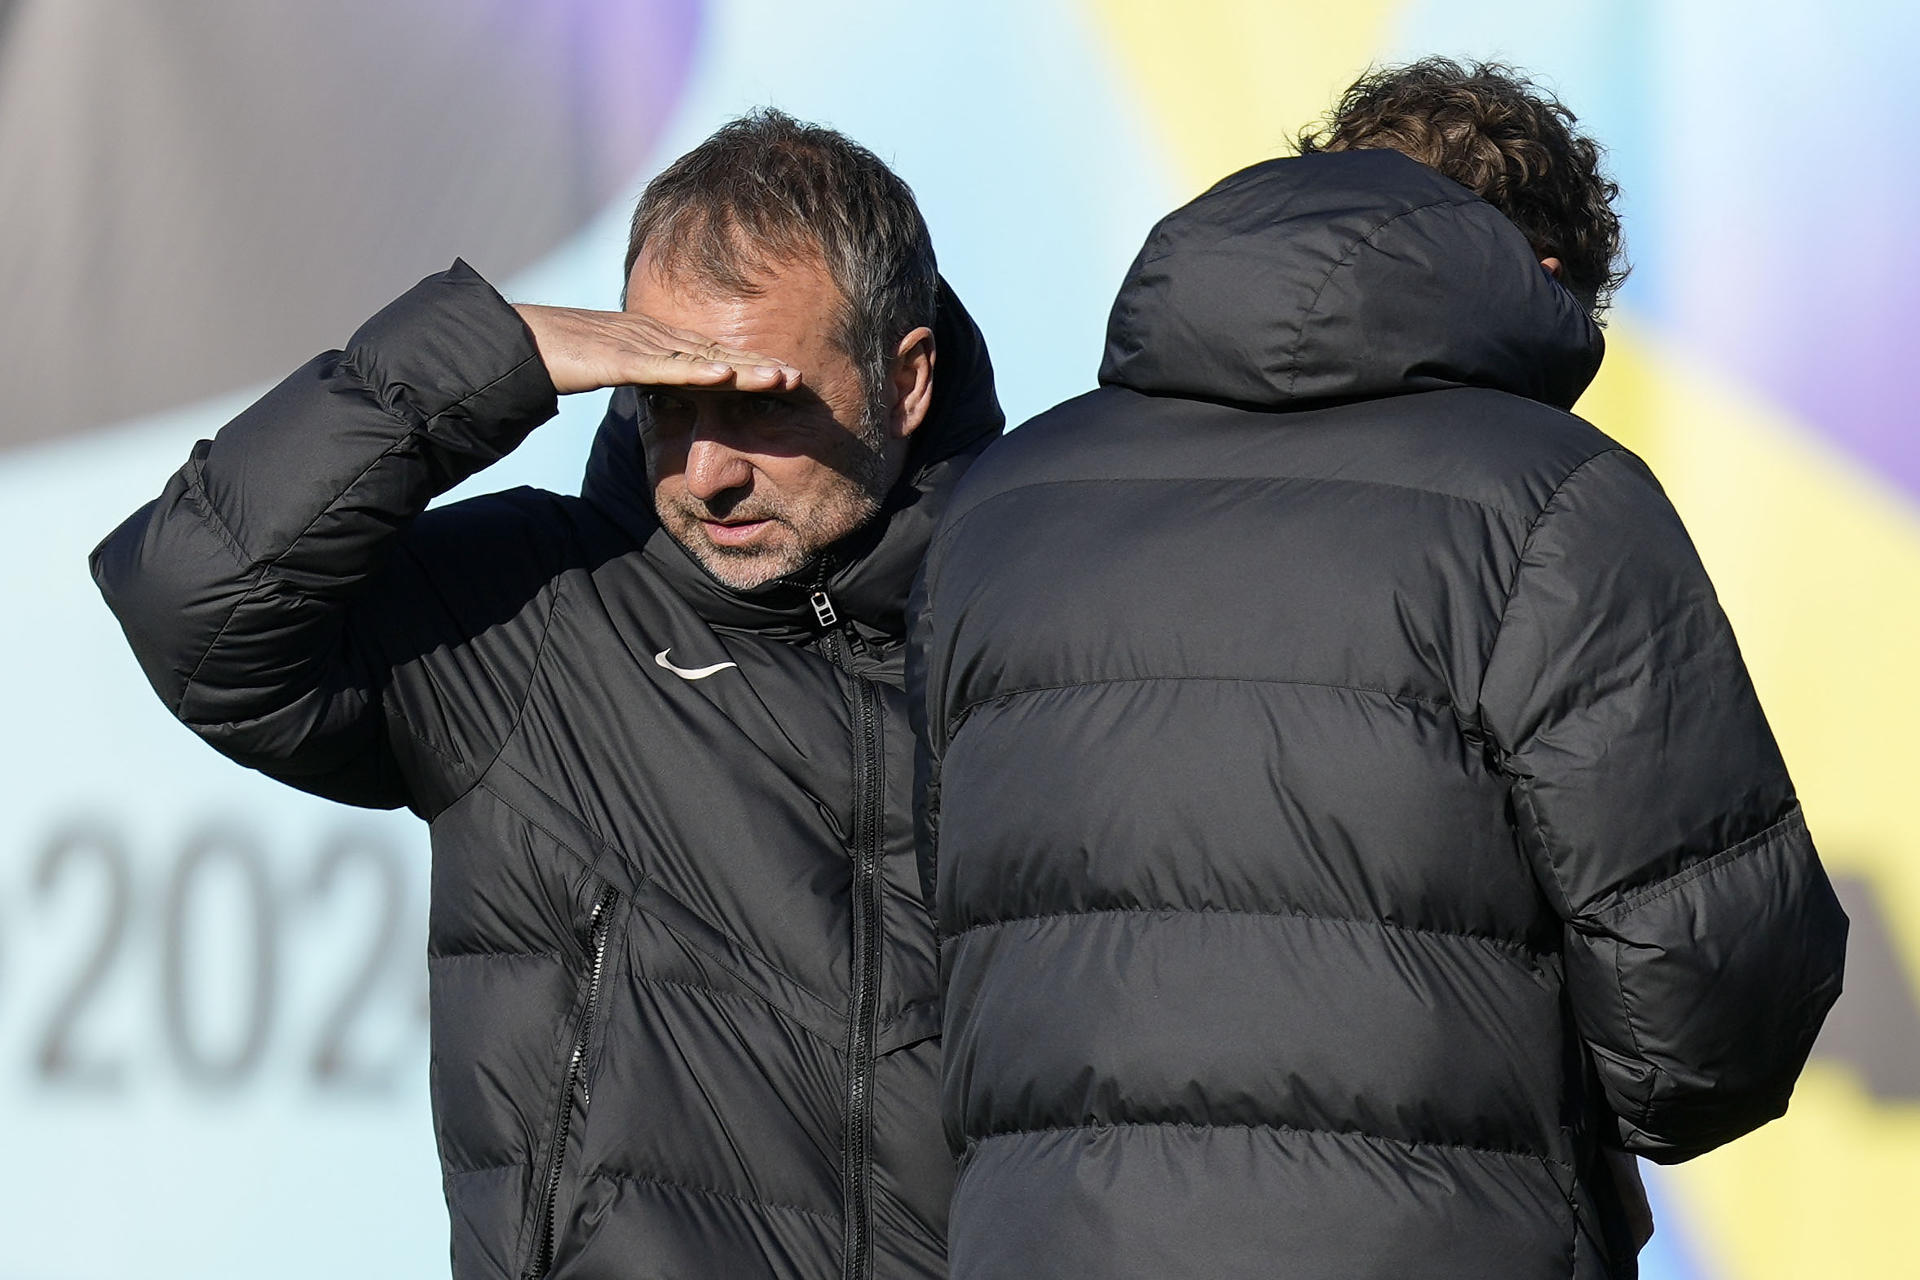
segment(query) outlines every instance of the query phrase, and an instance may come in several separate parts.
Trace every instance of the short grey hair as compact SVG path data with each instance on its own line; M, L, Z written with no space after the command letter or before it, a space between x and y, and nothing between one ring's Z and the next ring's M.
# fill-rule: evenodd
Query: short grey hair
M734 120L661 172L646 187L633 216L625 265L627 279L644 248L652 247L654 264L671 276L693 279L745 297L761 291L757 282L779 263L818 253L843 298L830 338L857 366L866 395L869 430L876 428L884 409L888 376L898 342L915 327L933 325L938 293L937 265L929 233L909 186L872 152L836 131L767 107Z

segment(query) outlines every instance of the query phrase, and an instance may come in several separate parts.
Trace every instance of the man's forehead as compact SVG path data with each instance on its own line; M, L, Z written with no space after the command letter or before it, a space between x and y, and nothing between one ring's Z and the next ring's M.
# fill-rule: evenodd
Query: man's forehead
M675 328L691 331L725 346L774 357L801 368L810 378L831 374L844 358L835 341L843 296L818 256L770 260L745 281L746 289L673 261L670 255L657 260L650 250L643 250L629 279L625 309L647 315Z
M642 290L653 296L668 296L680 301L705 304L762 298L773 292L831 294L837 303L840 293L821 253L816 249L753 252L742 247L722 261L703 254L696 246L646 245L636 259L627 283L629 297Z

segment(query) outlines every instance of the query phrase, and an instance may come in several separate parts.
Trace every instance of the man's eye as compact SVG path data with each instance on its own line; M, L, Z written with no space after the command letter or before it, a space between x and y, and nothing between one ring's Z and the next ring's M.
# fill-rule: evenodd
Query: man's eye
M786 402L775 396L754 395L746 398L746 412L748 416L756 418L769 418L778 414L786 408Z
M665 392L646 392L641 397L641 405L647 417L656 425L686 417L690 409L689 403L681 397Z

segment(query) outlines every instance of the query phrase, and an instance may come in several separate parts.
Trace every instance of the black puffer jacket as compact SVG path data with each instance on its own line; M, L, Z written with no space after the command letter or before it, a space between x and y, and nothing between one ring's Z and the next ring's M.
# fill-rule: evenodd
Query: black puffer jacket
M935 403L884 516L842 549L827 587L841 624L823 632L801 587L723 590L656 527L639 460L631 392L616 394L580 499L521 489L420 514L429 499L504 454L555 410L554 392L522 323L483 280L459 263L370 320L343 351L319 356L196 451L162 494L94 553L94 573L157 690L178 717L225 754L311 792L360 805L410 807L432 822L430 945L433 1096L458 1277L932 1277L944 1273L943 1227L952 1169L937 1129L933 945L911 858L911 739L899 683L906 591L952 481L1002 424L983 343L957 302L943 294Z
M1600 335L1498 212L1432 171L1390 152L1268 162L1230 178L1155 230L1117 298L1099 390L1040 417L988 452L957 493L928 559L911 670L930 733L927 782L947 985L944 1119L963 1158L949 1234L956 1280L1632 1276L1629 1199L1606 1151L1684 1160L1779 1115L1840 979L1845 927L1725 619L1679 520L1642 463L1565 410L1598 368Z

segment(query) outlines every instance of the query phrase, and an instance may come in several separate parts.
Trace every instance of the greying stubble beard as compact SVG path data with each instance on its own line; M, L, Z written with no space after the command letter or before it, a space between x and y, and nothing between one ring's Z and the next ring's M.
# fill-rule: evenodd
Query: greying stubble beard
M821 460L833 470L833 486L819 501L796 511L749 496L720 510L683 493L672 511L655 495L657 513L667 533L715 579L733 590L750 590L780 578L798 576L827 547L865 526L881 511L891 480L886 454L885 405L869 403L860 435L849 435L835 458ZM698 534L700 518L722 515L772 519L793 534L787 546L761 550L716 546Z

